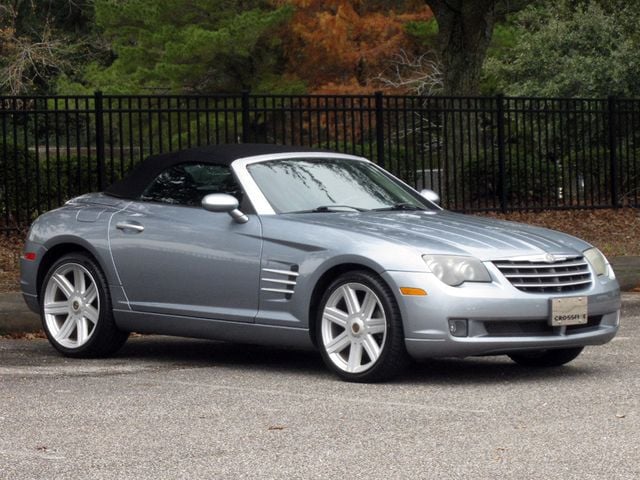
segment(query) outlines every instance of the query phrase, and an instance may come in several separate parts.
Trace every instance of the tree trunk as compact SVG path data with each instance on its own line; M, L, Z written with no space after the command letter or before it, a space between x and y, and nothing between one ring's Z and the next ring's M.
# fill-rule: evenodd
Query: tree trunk
M476 0L472 1L456 0L425 0L432 10L438 24L438 50L443 67L444 79L444 95L477 95L479 90L481 70L487 49L491 41L496 14L496 4L499 0Z

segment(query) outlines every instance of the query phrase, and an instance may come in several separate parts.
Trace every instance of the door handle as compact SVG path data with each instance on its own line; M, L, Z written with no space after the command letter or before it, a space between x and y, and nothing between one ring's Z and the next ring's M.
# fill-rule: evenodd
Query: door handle
M120 222L116 224L116 228L120 230L132 230L136 232L136 233L140 233L144 231L144 226L134 223Z

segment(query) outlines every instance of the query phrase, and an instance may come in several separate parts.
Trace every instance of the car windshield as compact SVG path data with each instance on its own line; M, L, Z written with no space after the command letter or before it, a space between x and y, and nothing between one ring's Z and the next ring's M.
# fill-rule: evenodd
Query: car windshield
M249 172L273 208L278 213L328 212L345 211L394 210L421 210L434 208L429 202L405 187L371 163L367 162L333 158L311 158L309 159L289 159L268 161L248 165Z

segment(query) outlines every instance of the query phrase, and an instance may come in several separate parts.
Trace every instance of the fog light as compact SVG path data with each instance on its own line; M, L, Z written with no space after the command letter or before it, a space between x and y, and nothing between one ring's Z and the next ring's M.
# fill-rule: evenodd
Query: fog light
M468 334L468 323L467 319L449 319L449 330L452 336L457 337L466 337Z

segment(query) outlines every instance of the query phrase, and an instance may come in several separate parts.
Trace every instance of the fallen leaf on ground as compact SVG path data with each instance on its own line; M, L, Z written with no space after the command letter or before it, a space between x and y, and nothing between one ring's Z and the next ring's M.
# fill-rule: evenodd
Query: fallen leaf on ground
M37 332L29 332L25 333L23 332L4 334L6 335L0 335L0 338L5 339L9 339L30 340L46 338L44 331L39 331Z

